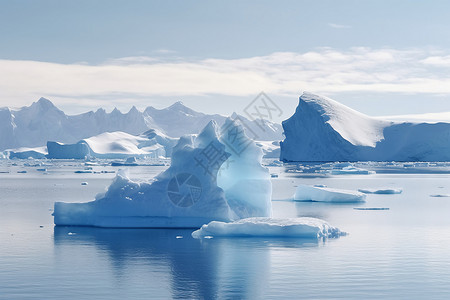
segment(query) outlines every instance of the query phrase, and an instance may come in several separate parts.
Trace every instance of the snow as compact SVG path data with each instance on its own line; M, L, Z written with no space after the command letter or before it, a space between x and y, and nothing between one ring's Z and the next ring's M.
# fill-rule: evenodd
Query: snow
M131 180L125 171L119 172L105 193L98 194L95 201L84 203L70 203L56 202L54 206L54 221L56 225L68 225L110 227L179 227L198 228L202 225L211 221L232 221L239 218L256 217L269 217L271 212L271 185L269 171L261 166L262 151L249 140L247 147L233 150L241 151L239 155L226 152L226 147L235 147L228 139L228 132L239 132L240 126L229 121L221 137L216 123L212 120L197 137L189 136L182 137L174 148L171 166L152 180L139 182ZM233 156L233 160L224 169L222 164ZM209 161L212 156L219 159L213 162ZM226 139L230 146L222 144ZM246 135L239 135L244 141ZM220 167L220 178L218 175Z
M331 202L349 203L352 202L365 202L366 195L362 193L355 191L338 189L332 188L311 186L305 185L299 185L294 196L294 200L303 201Z
M49 153L48 158L81 159L86 157L105 158L111 158L142 157L146 156L155 157L164 156L171 153L176 140L168 137L156 130L152 130L138 136L129 134L124 132L106 132L99 135L82 140L75 144L64 144L56 142L48 142L47 146Z
M433 123L395 122L367 116L343 105L329 98L304 92L299 99L299 104L293 116L282 123L286 139L280 143L281 149L280 160L287 161L450 161L450 123Z
M317 108L325 119L326 123L330 124L333 129L341 135L344 139L357 146L375 146L375 144L383 139L383 128L389 124L388 122L371 118L338 102L327 97L320 96L306 92L301 96L301 100L308 104Z
M400 188L379 188L375 189L371 188L367 188L365 189L358 189L358 191L367 194L400 194L402 193L402 189Z
M217 237L285 237L308 238L314 239L323 237L328 238L338 237L345 234L338 229L331 226L325 221L314 218L305 217L301 218L290 218L286 219L266 218L248 218L228 223L214 221L204 225L200 229L193 232L192 235L194 238Z
M219 124L223 124L226 119L226 116L204 114L190 109L180 102L163 109L156 109L150 106L142 112L134 107L127 113L123 113L116 109L109 113L102 109L77 115L67 115L56 107L50 100L43 98L29 106L18 109L0 108L0 150L24 147L39 147L45 145L49 141L55 141L65 144L73 144L81 140L98 135L105 132L123 132L133 135L138 135L149 130L154 129L167 136L177 138L183 135L198 133L210 120L214 120ZM255 131L261 140L282 140L282 130L281 125L270 122L251 121L241 116L247 127Z
M450 112L440 112L436 113L428 113L420 114L400 115L396 115L376 117L376 118L394 121L410 122L425 123L434 123L443 122L450 123Z

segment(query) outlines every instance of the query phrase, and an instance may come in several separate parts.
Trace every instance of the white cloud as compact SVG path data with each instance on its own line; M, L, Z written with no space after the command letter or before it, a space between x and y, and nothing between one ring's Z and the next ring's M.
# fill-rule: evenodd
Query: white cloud
M442 56L431 56L426 58L422 60L422 63L433 66L442 67L450 67L450 55Z
M351 28L351 26L340 24L332 23L328 23L328 27L329 26L336 29L346 29Z
M356 91L361 92L412 93L450 95L450 56L447 52L439 54L426 50L373 49L360 47L344 51L327 48L323 48L303 53L279 52L264 56L236 59L209 59L194 61L183 60L178 58L173 61L163 61L149 57L129 57L108 61L100 65L66 64L32 61L0 60L0 106L14 106L27 105L41 96L56 97L74 105L84 105L89 102L101 107L102 100L108 104L134 100L139 103L144 97L174 97L179 98L191 96L213 95L251 97L263 90L270 94L296 97L304 90L327 94Z

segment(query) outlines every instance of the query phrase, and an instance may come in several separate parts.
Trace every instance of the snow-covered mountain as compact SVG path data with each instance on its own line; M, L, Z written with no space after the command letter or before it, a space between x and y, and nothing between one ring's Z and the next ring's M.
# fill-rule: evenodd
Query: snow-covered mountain
M49 100L42 98L30 106L15 110L8 108L0 108L0 150L24 147L37 147L46 145L47 141L57 141L63 143L75 143L83 139L98 135L104 132L113 132L120 131L134 135L138 135L150 129L155 129L166 135L176 138L186 134L193 134L200 131L210 120L214 120L220 125L224 123L226 117L221 115L210 115L194 111L178 102L164 109L149 107L142 112L134 107L127 113L123 113L116 109L109 113L102 109L77 115L67 115L59 109ZM282 140L282 130L281 125L266 121L263 123L249 120L244 117L239 116L246 126L255 132L258 140Z
M396 122L370 117L328 98L309 93L304 93L299 99L299 104L293 116L282 123L286 139L280 143L281 147L280 159L286 161L359 161L363 160L380 161L450 161L450 123L436 123Z

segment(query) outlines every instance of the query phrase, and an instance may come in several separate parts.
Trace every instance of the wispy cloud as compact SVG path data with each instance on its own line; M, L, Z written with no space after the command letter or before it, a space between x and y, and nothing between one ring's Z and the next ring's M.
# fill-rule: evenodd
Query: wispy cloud
M328 23L328 27L329 26L336 29L347 29L352 27L348 25L339 24L335 23Z
M287 52L279 52L264 56L236 59L208 59L193 61L178 59L174 61L163 61L149 57L135 57L118 59L97 65L75 64L62 64L33 61L0 60L0 106L25 105L41 96L57 95L66 102L77 104L83 99L84 103L91 102L97 105L103 101L110 103L125 101L141 101L146 97L174 97L179 98L191 96L214 95L250 97L257 94L262 90L273 95L296 97L304 90L328 94L357 91L363 92L412 93L450 95L450 53L419 49L409 50L354 48L347 51L340 51L329 48L322 48L315 51L301 53Z

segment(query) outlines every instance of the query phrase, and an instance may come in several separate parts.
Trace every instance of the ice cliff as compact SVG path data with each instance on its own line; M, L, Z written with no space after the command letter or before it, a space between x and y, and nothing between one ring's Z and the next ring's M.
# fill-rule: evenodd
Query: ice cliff
M299 99L299 104L293 116L283 122L285 137L284 141L280 143L281 148L280 159L284 161L416 161L450 161L450 123L431 123L393 122L370 117L328 98L304 92Z

